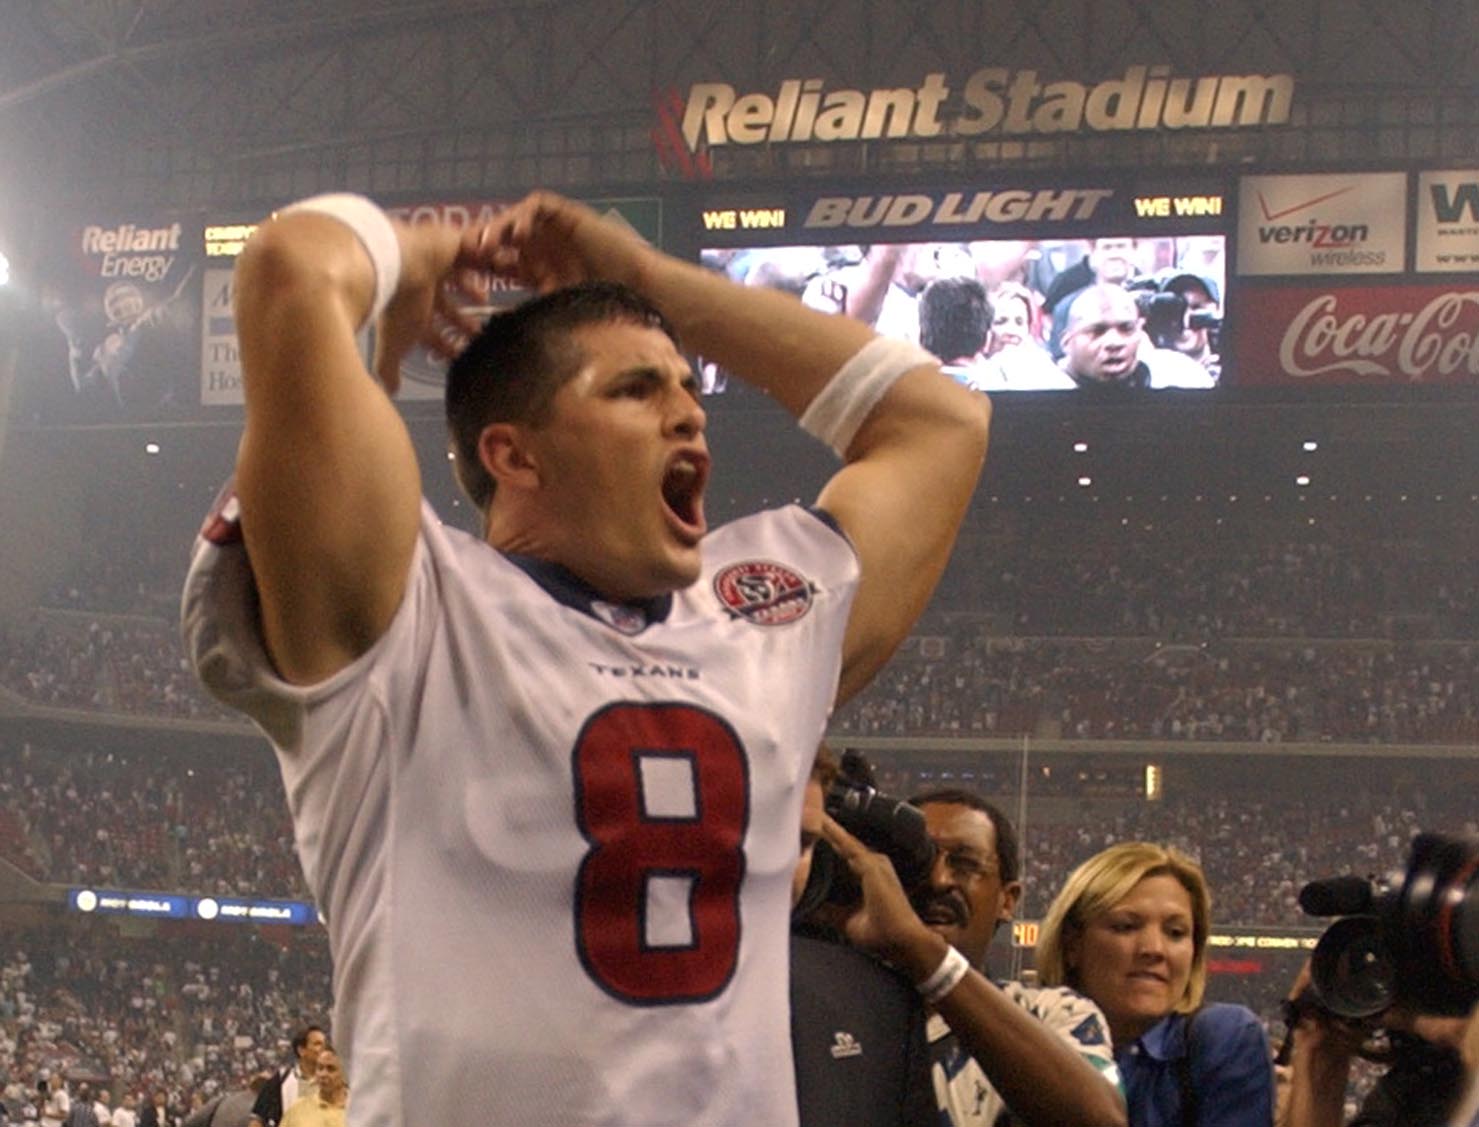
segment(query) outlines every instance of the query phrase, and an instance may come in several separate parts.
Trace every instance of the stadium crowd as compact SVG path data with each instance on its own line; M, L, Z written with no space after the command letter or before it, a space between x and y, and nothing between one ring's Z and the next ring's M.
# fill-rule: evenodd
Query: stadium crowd
M1434 556L1417 541L1355 556L1328 540L1282 541L1173 551L1132 543L1071 554L1020 546L982 569L957 560L931 618L863 696L834 718L834 731L856 735L1033 735L1050 738L1453 743L1479 738L1473 648L1438 643L1479 637L1479 587L1464 559ZM176 626L167 618L122 615L46 609L0 633L0 685L35 704L69 709L242 723L202 693L183 663ZM79 578L69 591L101 590Z
M1195 773L1186 774L1174 793L1146 802L1135 769L1079 772L1049 769L1029 777L1025 849L1026 916L1038 914L1064 874L1086 856L1116 840L1137 839L1169 842L1201 860L1216 890L1214 918L1232 924L1282 926L1306 923L1294 900L1303 881L1339 871L1385 872L1400 865L1412 835L1421 829L1476 832L1479 828L1463 792L1428 794L1402 782L1330 792L1321 785L1291 794L1284 783L1227 794L1222 781L1199 782ZM153 756L60 751L22 744L0 748L0 821L15 832L0 837L0 856L37 879L55 883L283 899L307 899L276 765L267 754L218 763L161 752ZM907 754L880 758L880 783L888 792L902 795L957 780L914 764ZM1012 767L977 770L972 756L970 785L1015 810L1017 779ZM1250 777L1253 782L1271 777L1266 769ZM1298 823L1303 831L1291 837L1287 826Z
M0 825L11 829L0 833L0 855L37 879L60 883L148 889L186 889L194 893L304 899L308 896L292 845L292 829L276 764L267 753L220 762L195 762L161 751L153 755L44 749L25 742L0 749Z
M294 1027L327 1013L329 1002L328 947L320 932L268 937L258 931L210 924L209 936L188 926L139 937L90 919L83 924L30 928L9 934L0 965L0 1063L4 1076L4 1105L13 1123L34 1118L37 1080L64 1071L74 1094L82 1081L107 1090L118 1107L129 1093L143 1109L162 1091L173 1124L230 1087L245 1086L252 1077L280 1066L288 1058L287 1035Z

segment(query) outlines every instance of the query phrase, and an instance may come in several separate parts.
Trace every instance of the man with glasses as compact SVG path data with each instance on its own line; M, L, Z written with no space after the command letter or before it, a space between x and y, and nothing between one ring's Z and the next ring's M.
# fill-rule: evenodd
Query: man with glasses
M997 927L1010 920L1020 894L1017 839L1009 822L997 808L969 790L934 790L909 800L921 809L937 852L930 877L907 898L887 857L869 850L829 818L822 818L822 835L858 875L863 891L862 905L845 923L842 930L854 944L876 951L912 978L932 1008L927 1027L939 1121L952 1127L1067 1124L1125 1127L1126 1118L1106 1022L1095 1004L1069 990L994 983L987 973L987 953Z

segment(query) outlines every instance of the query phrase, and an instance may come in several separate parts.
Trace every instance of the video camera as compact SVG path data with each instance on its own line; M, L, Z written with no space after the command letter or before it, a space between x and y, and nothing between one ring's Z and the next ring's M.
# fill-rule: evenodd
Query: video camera
M1479 840L1424 833L1415 838L1406 870L1378 881L1356 876L1340 876L1310 882L1300 891L1299 902L1306 914L1339 917L1319 939L1311 961L1313 1002L1335 1016L1357 1020L1372 1018L1399 1002L1423 1014L1466 1015L1479 997Z
M871 849L888 856L906 892L927 882L935 860L935 846L927 831L923 812L906 801L878 792L871 767L860 752L848 749L842 756L839 772L824 793L824 809L832 818ZM792 915L802 919L825 903L849 908L861 899L861 885L846 863L825 840L815 846L808 883Z
M1216 307L1191 310L1181 289L1188 283L1194 283L1204 289L1212 301L1216 301L1216 287L1209 281L1183 271L1163 271L1151 277L1134 279L1126 283L1126 287L1133 295L1146 333L1156 348L1177 349L1185 330L1208 330L1209 346L1214 352L1218 350L1222 318Z

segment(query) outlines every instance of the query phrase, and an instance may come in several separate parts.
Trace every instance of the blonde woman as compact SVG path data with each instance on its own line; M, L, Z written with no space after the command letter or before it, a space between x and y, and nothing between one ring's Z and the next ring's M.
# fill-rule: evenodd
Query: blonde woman
M1200 866L1174 849L1140 841L1113 845L1077 867L1055 899L1042 924L1036 957L1039 980L1045 985L1069 985L1097 1003L1109 1021L1132 1127L1265 1127L1272 1122L1274 1085L1267 1040L1258 1019L1243 1006L1203 1003L1211 899Z

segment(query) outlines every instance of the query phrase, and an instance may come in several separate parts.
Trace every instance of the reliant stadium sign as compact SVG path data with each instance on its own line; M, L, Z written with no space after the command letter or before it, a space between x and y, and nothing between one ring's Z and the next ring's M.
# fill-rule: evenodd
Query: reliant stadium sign
M690 153L707 146L829 142L883 139L942 139L1094 131L1227 128L1285 124L1289 121L1294 85L1291 74L1171 77L1169 65L1127 67L1124 76L1089 85L1072 81L1040 82L1038 71L987 67L969 75L956 102L942 72L927 74L917 88L826 89L822 79L786 79L773 93L740 93L727 83L698 83L689 88L680 131Z

